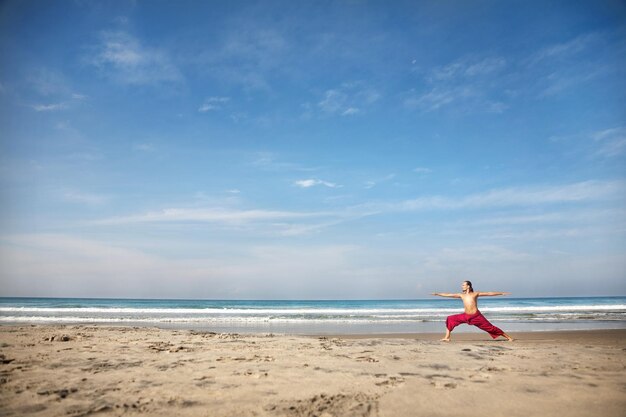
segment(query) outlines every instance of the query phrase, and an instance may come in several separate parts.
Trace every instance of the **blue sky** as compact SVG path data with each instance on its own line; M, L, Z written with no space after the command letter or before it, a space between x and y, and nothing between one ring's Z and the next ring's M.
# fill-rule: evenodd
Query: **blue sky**
M434 291L455 291L462 279L471 279L478 290L507 290L519 296L626 295L626 7L620 2L496 2L238 1L232 2L168 1L4 1L0 6L0 268L0 295L185 298L422 298Z

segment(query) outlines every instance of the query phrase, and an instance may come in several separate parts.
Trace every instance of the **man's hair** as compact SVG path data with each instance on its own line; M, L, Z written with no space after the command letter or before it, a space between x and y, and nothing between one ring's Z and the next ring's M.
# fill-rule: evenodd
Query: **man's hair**
M466 283L470 288L469 287L471 293L472 292L474 291L472 285L471 281L466 280L466 281L463 282Z

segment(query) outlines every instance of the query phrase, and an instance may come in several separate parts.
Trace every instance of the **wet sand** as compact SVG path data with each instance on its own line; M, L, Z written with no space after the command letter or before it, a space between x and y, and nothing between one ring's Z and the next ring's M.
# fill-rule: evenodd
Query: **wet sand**
M626 408L626 330L510 333L517 341L493 340L485 333L454 333L452 343L438 342L439 334L354 335L317 337L262 334L244 335L144 328L91 326L0 326L0 416L113 416L132 415L167 416L342 416L464 416L469 415L510 416L624 416Z

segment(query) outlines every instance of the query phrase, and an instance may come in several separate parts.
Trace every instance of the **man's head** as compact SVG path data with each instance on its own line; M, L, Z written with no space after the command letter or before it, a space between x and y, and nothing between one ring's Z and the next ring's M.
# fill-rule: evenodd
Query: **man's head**
M473 291L472 283L471 282L466 280L467 281L463 281L462 285L462 289L464 293L474 292Z

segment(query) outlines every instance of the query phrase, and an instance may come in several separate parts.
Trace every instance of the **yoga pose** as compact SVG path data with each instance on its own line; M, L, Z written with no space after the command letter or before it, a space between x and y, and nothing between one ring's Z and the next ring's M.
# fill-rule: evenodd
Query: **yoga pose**
M464 281L462 284L462 293L433 293L431 295L454 298L461 298L464 305L464 313L455 315L448 316L446 322L447 331L445 336L441 341L449 342L452 330L460 324L465 323L476 326L481 329L489 333L493 339L502 336L510 341L514 341L511 337L499 328L491 324L482 314L478 309L477 302L478 297L483 296L493 296L508 295L511 293L505 292L474 292L470 281Z

